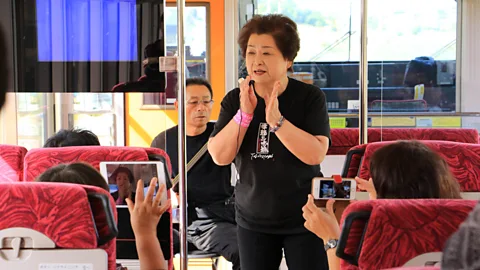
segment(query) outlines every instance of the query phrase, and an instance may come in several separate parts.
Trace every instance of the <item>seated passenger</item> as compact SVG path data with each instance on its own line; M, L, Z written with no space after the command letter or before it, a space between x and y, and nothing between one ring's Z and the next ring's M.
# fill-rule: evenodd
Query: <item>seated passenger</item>
M95 134L88 130L74 129L67 130L63 129L52 136L53 137L48 138L43 147L56 147L79 146L101 146L98 138Z
M112 183L116 185L118 189L115 192L111 193L112 196L115 200L117 205L126 205L125 198L130 198L135 202L135 192L131 192L135 184L135 180L132 172L128 168L124 167L118 167L112 174L109 178L109 183Z
M237 241L237 230L234 215L234 207L232 198L234 190L231 184L231 165L219 166L215 164L207 151L191 169L188 173L188 184L187 188L188 198L188 219L190 224L188 228L188 238L199 250L217 253L233 263L233 269L240 269L239 255ZM187 161L191 160L202 147L207 143L214 126L209 120L213 102L212 98L213 94L210 84L202 78L192 78L186 80L186 107ZM159 134L153 141L150 146L164 149L171 159L174 178L178 173L178 152L177 147L178 143L178 125ZM178 194L178 185L174 185L174 191Z
M51 168L46 171L36 178L35 182L58 182L79 184L86 185L96 186L101 188L109 192L109 187L104 177L94 168L88 164L84 163L72 163L70 164L61 164Z
M448 165L444 159L421 142L415 141L400 141L380 148L374 153L370 162L370 171L371 177L369 181L356 177L357 184L359 188L368 192L371 199L415 199L430 198L461 199L460 186L449 170Z
M372 177L367 181L356 177L359 188L367 191L372 199L426 199L430 198L451 199L461 199L459 184L452 175L447 164L440 156L425 145L417 141L400 141L385 146L379 149L374 153L370 162L370 172ZM335 216L333 209L334 200L329 200L326 205L326 211L316 207L312 196L308 194L308 201L302 209L305 220L305 227L324 240L326 246L329 240L338 240L340 235L340 228ZM327 253L330 269L340 269L340 260L335 254L336 244L327 248Z

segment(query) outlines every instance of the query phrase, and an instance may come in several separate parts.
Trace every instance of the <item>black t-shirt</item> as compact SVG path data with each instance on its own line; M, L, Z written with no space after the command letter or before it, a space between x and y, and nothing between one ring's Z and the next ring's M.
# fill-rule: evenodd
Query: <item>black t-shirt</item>
M223 201L232 196L234 188L231 185L230 177L231 175L231 169L230 165L226 166L219 166L214 163L208 150L187 174L187 199L189 206L204 207L215 202ZM153 141L150 146L163 149L169 155L172 166L172 179L178 174L178 125L159 134ZM207 123L207 129L202 134L195 136L187 136L186 146L187 152L187 162L191 160L195 154L199 151L208 140L210 135L214 128L214 123ZM174 191L178 194L178 185L174 185Z
M313 177L321 176L320 165L308 165L302 162L287 149L273 133L269 132L269 127L265 119L265 101L257 95L258 104L254 112L254 116L235 159L235 164L240 175L236 188L236 197L237 223L244 228L260 232L277 233L298 233L306 231L301 209L307 200L307 196L311 191L311 181ZM330 129L325 94L317 87L290 78L287 88L278 98L280 112L287 120L297 127L315 136L322 135L330 138ZM238 88L229 92L223 99L219 118L211 135L213 137L229 123L240 107L239 96L240 91Z

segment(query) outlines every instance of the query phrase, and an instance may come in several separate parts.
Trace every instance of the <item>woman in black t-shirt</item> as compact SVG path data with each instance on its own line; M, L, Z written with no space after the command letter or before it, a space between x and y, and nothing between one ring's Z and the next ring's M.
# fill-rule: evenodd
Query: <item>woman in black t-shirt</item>
M290 19L282 15L254 16L242 29L239 36L239 42L246 64L249 76L240 83L240 87L229 92L223 100L220 115L210 139L208 149L215 163L222 165L230 164L234 159L240 176L236 188L236 217L238 225L238 237L242 269L254 270L279 269L283 249L290 269L328 269L323 241L305 229L301 210L311 189L311 178L321 175L319 164L323 161L330 143L330 128L324 92L314 86L289 78L286 73L292 70L293 61L299 49L300 43L296 24Z

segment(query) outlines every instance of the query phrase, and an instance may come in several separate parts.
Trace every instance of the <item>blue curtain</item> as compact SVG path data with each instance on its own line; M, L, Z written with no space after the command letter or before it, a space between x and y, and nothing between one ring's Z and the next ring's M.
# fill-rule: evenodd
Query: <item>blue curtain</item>
M37 19L38 53L39 61L52 61L56 62L75 61L137 61L138 52L137 39L136 0L36 0Z

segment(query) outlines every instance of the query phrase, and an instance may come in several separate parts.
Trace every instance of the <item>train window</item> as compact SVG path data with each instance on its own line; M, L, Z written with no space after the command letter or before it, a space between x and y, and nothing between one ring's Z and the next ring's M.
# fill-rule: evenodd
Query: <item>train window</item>
M184 26L186 63L187 67L186 74L186 78L193 77L201 77L209 79L208 54L209 39L208 30L208 3L202 4L186 4L184 15L187 21ZM155 109L164 108L157 105L173 105L176 99L177 79L176 73L167 73L166 89L165 93L143 93L143 109L151 108ZM177 10L176 6L168 4L165 11L165 20L166 42L167 55L176 55L177 51Z
M51 99L52 94L38 93L16 93L17 119L17 141L18 145L23 146L28 149L42 147L47 138L48 138L49 132L48 128L51 123L51 117L49 120L49 106L51 103L50 97Z
M124 132L125 126L124 100L123 93L11 93L5 109L1 113L2 127L9 130L8 134L1 134L0 143L16 144L29 149L42 147L47 139L61 129L84 129L89 130L96 134L102 146L125 146Z
M368 6L368 42L367 53L369 69L368 79L369 111L371 115L388 113L413 115L424 112L435 113L455 112L457 95L456 76L457 0L421 0L393 1L371 0ZM301 42L300 50L294 64L294 72L291 76L320 87L326 94L329 111L336 119L337 127L358 127L360 38L360 1L354 0L286 0L282 1L264 0L256 0L255 14L281 13L293 19L297 24ZM246 71L243 63L239 62L239 75L245 75Z

